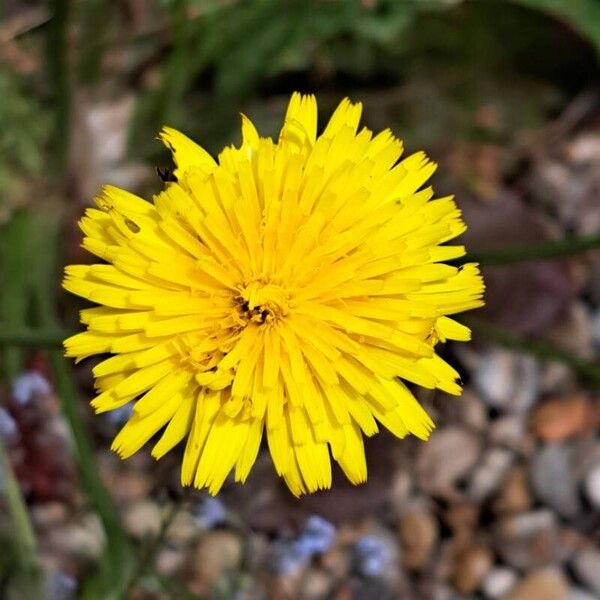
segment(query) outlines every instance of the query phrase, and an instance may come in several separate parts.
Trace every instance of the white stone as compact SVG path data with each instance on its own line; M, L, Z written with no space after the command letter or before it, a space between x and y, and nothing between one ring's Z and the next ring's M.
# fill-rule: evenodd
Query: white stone
M515 571L505 567L495 567L488 572L482 584L482 590L486 598L493 600L500 598L507 594L513 587L518 579Z

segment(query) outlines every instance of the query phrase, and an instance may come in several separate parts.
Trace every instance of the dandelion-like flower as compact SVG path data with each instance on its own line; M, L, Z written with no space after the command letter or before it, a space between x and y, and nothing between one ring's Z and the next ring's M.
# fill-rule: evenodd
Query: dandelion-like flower
M456 267L442 262L465 255L464 246L444 244L466 230L453 198L434 199L431 187L420 189L437 167L420 152L401 160L402 144L388 129L376 135L359 125L361 105L342 100L321 135L317 137L317 105L314 96L292 95L278 142L260 136L251 122L242 115L242 145L223 149L217 160L179 131L165 127L159 137L172 150L176 168L163 189L150 203L126 191L108 185L82 219L83 247L106 263L67 266L64 288L101 306L81 310L81 320L88 329L65 341L67 355L80 359L97 354L113 353L92 369L99 394L91 403L97 412L112 411L134 400L133 415L115 438L112 448L125 459L162 431L151 452L158 459L185 439L181 483L217 493L233 469L236 481L246 481L265 435L275 469L295 495L331 487L331 456L354 485L368 478L362 437L375 434L380 424L401 439L409 433L426 440L434 425L404 382L459 395L458 373L434 352L439 341L470 339L470 330L447 316L482 305L483 283L475 263Z

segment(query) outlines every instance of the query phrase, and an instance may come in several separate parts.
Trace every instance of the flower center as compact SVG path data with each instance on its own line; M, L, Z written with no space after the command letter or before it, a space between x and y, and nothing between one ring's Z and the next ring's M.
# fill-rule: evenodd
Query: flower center
M260 324L273 322L284 316L289 311L289 296L281 286L267 282L257 280L250 283L240 290L240 294L236 299L241 317L244 322L254 321Z

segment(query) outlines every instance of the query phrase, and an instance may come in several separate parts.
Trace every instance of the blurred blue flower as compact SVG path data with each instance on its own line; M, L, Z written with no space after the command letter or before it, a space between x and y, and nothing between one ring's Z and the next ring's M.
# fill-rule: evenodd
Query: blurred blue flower
M299 548L300 553L310 557L316 554L323 554L330 548L335 538L336 530L333 524L319 516L314 515L308 518L301 533L296 542Z
M15 402L21 406L29 403L34 396L41 396L50 394L52 391L52 387L46 378L40 373L36 371L26 371L15 378L12 383L12 395Z
M276 573L281 574L289 573L305 564L316 555L325 553L331 546L335 540L336 530L333 524L318 516L312 516L307 519L301 532L296 538L278 540L273 544L271 554L271 566Z
M393 557L389 544L385 539L374 535L368 535L359 539L354 546L354 557L355 567L358 573L367 577L375 577L381 575L391 564Z
M306 563L309 557L304 553L302 549L298 544L296 539L282 539L274 542L271 548L270 556L269 567L275 573L280 575L289 573L299 568Z
M227 511L225 507L218 498L210 496L205 496L193 505L191 511L194 518L203 529L211 529L226 522L227 520Z
M17 425L15 421L10 414L6 409L0 406L0 438L4 442L10 442L17 439L19 434Z
M126 423L133 414L133 410L134 402L129 402L122 406L102 414L103 419L107 423L112 427L120 427Z
M52 572L47 574L44 584L44 597L48 600L71 600L76 597L77 583L75 579L69 575L65 573L57 571Z

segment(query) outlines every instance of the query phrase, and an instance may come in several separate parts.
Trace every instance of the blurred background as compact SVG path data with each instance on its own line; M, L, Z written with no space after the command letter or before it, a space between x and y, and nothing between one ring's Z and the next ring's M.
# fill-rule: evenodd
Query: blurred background
M276 599L591 600L600 598L600 251L600 2L596 0L237 0L3 0L0 13L0 599ZM123 463L107 449L130 408L94 418L88 403L93 395L90 360L76 366L62 357L61 339L78 328L78 302L59 289L62 265L89 261L80 248L76 221L103 183L111 183L149 197L162 188L155 169L170 166L170 157L155 137L163 124L178 127L212 151L239 140L239 111L250 115L263 134L277 135L289 95L294 90L317 93L323 121L343 96L364 102L364 124L376 130L390 126L409 152L424 149L441 165L433 181L439 195L455 193L470 229L465 238L472 258L482 263L487 284L487 308L463 317L474 329L474 342L445 349L464 377L463 397L418 393L439 426L428 443L379 435L368 443L369 483L354 489L339 478L332 491L295 500L278 481L264 452L244 488L228 483L217 498L179 487L179 450L155 464L145 450Z

